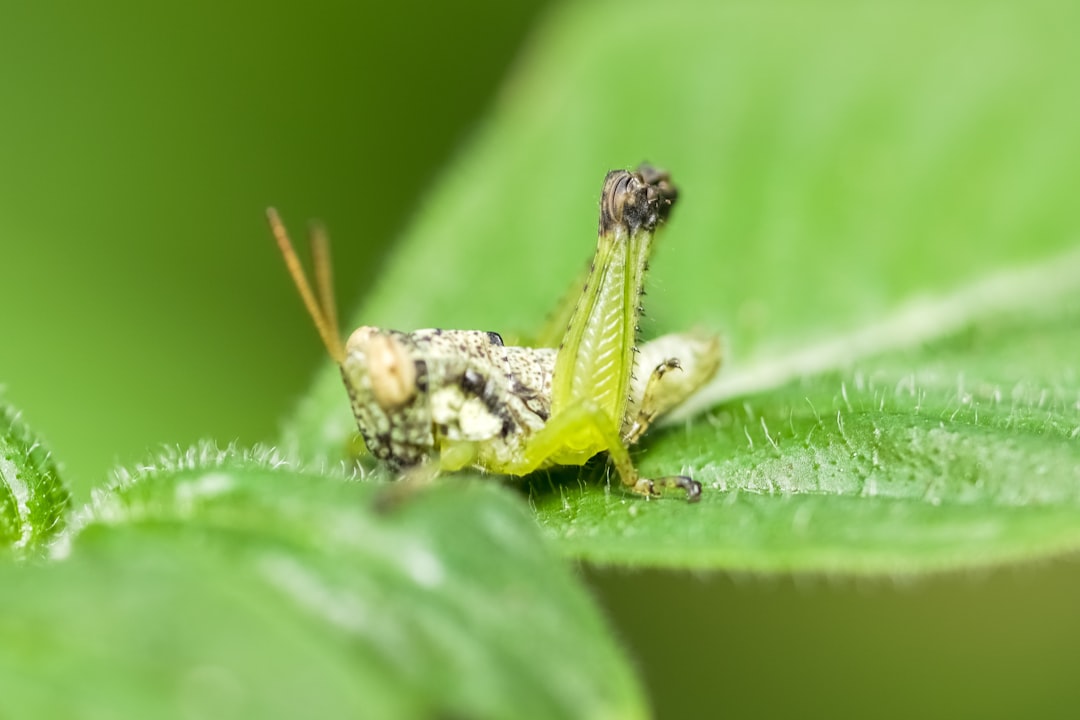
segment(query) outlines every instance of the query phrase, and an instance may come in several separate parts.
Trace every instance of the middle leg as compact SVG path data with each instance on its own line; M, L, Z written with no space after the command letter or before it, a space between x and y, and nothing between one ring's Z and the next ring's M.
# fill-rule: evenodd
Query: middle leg
M635 493L646 496L658 496L660 487L678 488L686 492L688 502L696 502L700 498L701 485L687 476L670 476L654 479L640 477L630 457L629 452L613 422L602 410L587 402L580 402L572 405L550 419L547 424L528 439L521 458L498 470L517 475L525 474L546 466L561 464L580 465L591 456L590 451L577 449L594 447L598 440L605 449L618 473L623 486Z

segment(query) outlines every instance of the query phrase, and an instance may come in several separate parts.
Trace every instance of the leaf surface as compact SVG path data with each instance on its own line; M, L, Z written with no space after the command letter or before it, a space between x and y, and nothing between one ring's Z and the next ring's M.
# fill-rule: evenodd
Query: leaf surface
M64 527L66 513L70 505L70 494L60 475L60 471L50 452L40 439L26 424L15 409L0 400L0 552L8 548L15 556L22 557L41 554L47 545Z
M531 487L541 523L570 555L607 563L771 570L910 572L991 563L1075 549L1080 545L1080 380L1078 376L1080 185L1080 48L1071 35L1079 10L1053 2L875 5L845 1L830 3L573 3L554 12L475 140L424 204L354 321L402 329L435 326L526 332L539 324L593 248L597 193L606 170L647 160L670 169L682 193L650 274L645 335L699 326L723 333L728 360L719 380L696 400L697 415L645 439L638 457L645 473L691 473L709 488L701 506L636 500L611 491L590 471L533 478ZM339 456L353 425L336 372L326 371L298 411L286 435L308 454Z
M389 717L640 717L648 714L640 689L594 605L560 558L549 549L526 510L495 485L464 480L390 502L378 484L292 471L272 452L215 451L205 447L147 462L83 509L61 552L70 555L62 562L27 568L0 567L4 612L0 614L0 690L9 705L25 709L21 716L239 717L354 716Z

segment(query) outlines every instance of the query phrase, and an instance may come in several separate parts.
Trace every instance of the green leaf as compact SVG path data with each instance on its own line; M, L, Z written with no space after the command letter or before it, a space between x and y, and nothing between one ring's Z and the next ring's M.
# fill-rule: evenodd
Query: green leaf
M466 480L424 489L380 510L377 502L386 485L291 470L274 452L198 449L166 455L123 475L111 490L97 492L56 554L69 559L20 574L1 568L0 691L9 706L32 709L31 717L70 717L72 708L98 708L101 716L159 717L222 716L260 717L333 716L408 717L640 717L648 713L635 678L585 591L540 536L532 516L495 484Z
M438 326L515 331L537 326L592 249L597 193L606 170L647 160L669 168L682 193L650 274L647 334L702 326L723 332L729 360L684 426L647 437L638 456L647 473L691 472L708 487L701 506L637 500L577 472L531 482L541 521L569 555L609 563L775 570L912 572L1006 561L1080 548L1080 381L1076 372L1080 218L1080 49L1069 31L1080 19L1080 8L1053 2L868 4L852 0L832 3L573 3L555 11L475 141L425 205L354 320L401 329ZM287 436L307 453L338 456L352 426L337 373L327 370L299 410Z
M0 399L0 550L9 549L17 556L38 554L63 529L65 516L70 504L70 496L50 452L22 420L18 412Z
M673 502L638 503L619 494L571 485L536 497L541 520L569 553L602 562L761 570L821 570L853 572L915 572L1021 559L1080 548L1080 419L1075 359L1080 356L1080 297L1077 293L1064 313L989 321L926 348L868 359L840 372L828 373L709 411L702 420L658 434L639 466L645 474L685 470L706 484L700 505L690 509ZM1016 381L1015 368L1027 379Z

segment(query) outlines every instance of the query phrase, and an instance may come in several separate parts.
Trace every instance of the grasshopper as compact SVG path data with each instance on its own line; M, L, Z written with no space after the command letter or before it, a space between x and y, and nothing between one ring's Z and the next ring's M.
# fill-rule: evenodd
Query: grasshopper
M670 334L637 346L643 282L656 230L667 220L678 194L668 174L644 164L635 172L616 170L607 174L602 188L597 250L584 278L554 314L534 347L507 346L497 332L433 329L404 332L365 326L356 329L342 345L333 295L329 243L321 227L313 225L310 237L316 291L312 288L280 218L272 208L267 211L269 222L293 281L331 358L339 367L360 433L369 451L396 472L408 471L437 456L437 470L455 471L470 466L495 473L519 476L553 465L581 465L602 451L607 453L626 489L649 498L665 487L682 489L691 503L700 499L701 483L680 474L652 479L639 476L628 451L658 417L674 408L715 375L720 363L719 339L694 333Z

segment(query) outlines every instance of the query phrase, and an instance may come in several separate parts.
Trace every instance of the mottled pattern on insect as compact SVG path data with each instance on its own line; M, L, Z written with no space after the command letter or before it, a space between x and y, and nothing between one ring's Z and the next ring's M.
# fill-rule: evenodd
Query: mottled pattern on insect
M370 452L398 470L417 464L448 443L477 443L477 461L487 467L510 462L520 449L520 441L543 427L550 415L551 382L555 350L505 346L497 332L427 329L406 333L362 326L349 337L340 367L360 432Z
M339 366L359 430L370 453L395 470L405 470L437 458L438 469L455 470L470 466L501 474L522 475L550 465L580 465L599 452L607 452L626 488L649 497L665 486L681 488L692 502L700 496L700 483L679 474L653 479L639 477L627 451L658 417L676 407L716 373L721 358L717 338L693 333L670 334L639 346L637 340L643 282L655 231L668 217L678 194L667 174L645 164L636 171L611 171L602 186L597 250L584 279L574 284L577 291L559 307L534 347L506 346L497 332L431 329L404 332L364 326L354 331L343 347L338 336L327 240L318 227L311 233L318 296L311 288L276 212L267 214L294 281L330 355Z

